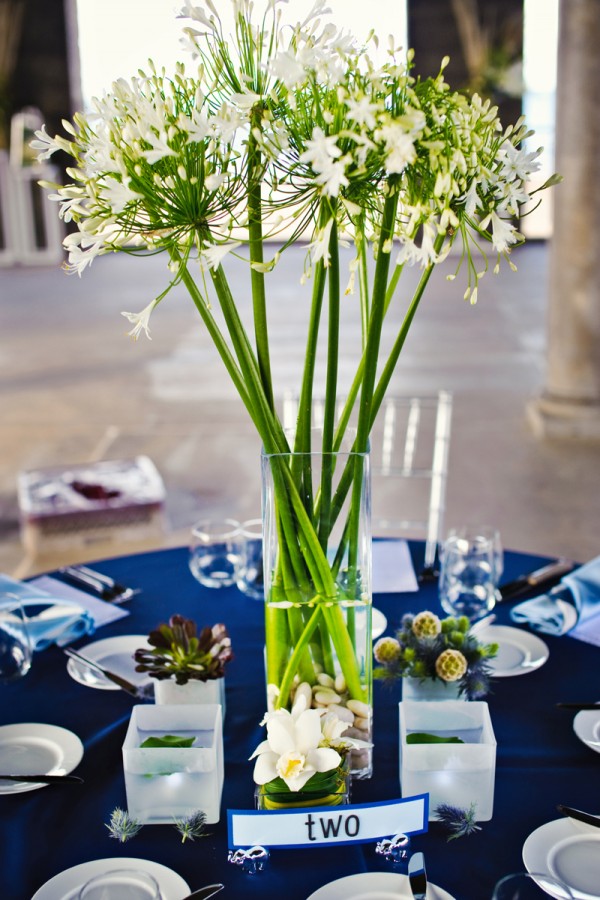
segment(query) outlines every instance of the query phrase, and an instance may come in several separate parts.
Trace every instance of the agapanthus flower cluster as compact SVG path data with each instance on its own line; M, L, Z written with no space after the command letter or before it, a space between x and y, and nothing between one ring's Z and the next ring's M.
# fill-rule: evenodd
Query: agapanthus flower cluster
M491 672L488 661L497 654L498 646L493 643L487 644L479 642L476 636L470 632L470 623L467 617L448 617L441 619L429 610L416 614L405 614L395 637L382 637L374 644L374 656L380 667L375 669L374 676L385 681L393 681L401 677L414 677L420 680L432 679L459 684L459 693L471 700L481 699L489 692Z
M249 248L249 262L258 271L267 271L280 257L266 263L256 248L263 236L291 226L294 237L310 228L309 270L320 258L329 263L331 240L340 229L355 240L358 261L365 245L385 235L382 251L390 254L396 242L396 264L415 263L425 266L443 259L457 236L462 240L468 272L467 296L476 301L478 280L487 267L486 247L491 245L499 260L521 238L513 221L528 200L527 177L539 168L538 155L521 149L527 133L522 121L504 130L491 103L450 91L441 71L433 78L418 80L411 76L412 53L403 54L390 38L388 61L376 67L368 48L327 20L325 4L318 1L304 20L284 29L281 22L282 0L268 0L261 18L250 0L233 0L235 35L226 35L215 4L186 2L180 14L184 22L184 45L191 55L189 74L182 63L169 78L150 61L148 72L114 82L110 93L94 101L92 111L64 124L67 136L50 137L42 129L32 145L43 160L59 149L73 157L69 185L51 185L63 219L77 223L78 231L65 237L70 269L81 273L97 255L115 250L168 251L176 278L181 278L191 255L209 269L217 269L226 254ZM134 336L148 329L149 316L162 294L141 313L128 313ZM471 252L478 245L484 254L483 268L476 266Z

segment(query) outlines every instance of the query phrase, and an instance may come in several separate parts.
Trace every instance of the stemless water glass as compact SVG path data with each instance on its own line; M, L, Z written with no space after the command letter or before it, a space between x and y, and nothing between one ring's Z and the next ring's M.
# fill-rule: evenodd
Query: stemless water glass
M144 871L132 869L113 869L100 874L92 878L84 884L77 896L77 900L128 900L163 900L158 884L153 876Z
M440 603L446 613L456 616L465 615L473 622L488 614L496 602L497 588L503 568L503 553L499 532L495 529L485 526L473 528L468 527L451 530L442 547L439 592Z
M7 683L17 680L26 674L31 667L32 655L32 648L27 626L27 619L20 601L16 595L6 594L0 597L0 682Z
M242 539L240 522L232 519L198 522L192 529L189 558L189 566L193 575L202 585L213 588L232 586L236 583L241 564Z
M245 521L241 527L242 542L241 563L237 583L239 590L253 599L262 600L264 596L263 569L263 539L262 520L257 518Z
M497 882L491 900L543 900L547 900L548 896L552 897L556 900L573 900L573 894L567 886L549 874L524 872L508 874Z

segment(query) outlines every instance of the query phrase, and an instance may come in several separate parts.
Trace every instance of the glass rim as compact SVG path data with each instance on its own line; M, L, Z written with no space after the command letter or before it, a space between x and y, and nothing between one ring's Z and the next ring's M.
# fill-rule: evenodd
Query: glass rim
M574 896L569 886L550 872L543 872L526 870L513 872L506 875L499 879L495 884L493 898L495 898L497 889L512 879L521 878L530 879L539 885L541 892L545 889L541 886L544 882L553 888L558 888L562 893L557 900L574 900Z
M230 538L240 534L242 529L241 523L237 520L230 518L223 519L213 519L199 520L191 527L191 536L201 538L207 537L212 539L223 538Z
M262 537L263 531L263 522L262 518L255 518L249 519L241 523L241 531L244 536L258 537ZM252 530L255 528L260 529L260 534Z
M98 873L86 881L81 887L76 897L83 897L85 891L89 888L93 888L101 884L103 880L118 878L122 883L128 881L133 881L134 886L136 881L143 886L143 882L146 881L146 886L153 889L157 898L162 896L158 882L154 876L146 870L140 869L122 867L108 870ZM105 886L109 887L110 883Z

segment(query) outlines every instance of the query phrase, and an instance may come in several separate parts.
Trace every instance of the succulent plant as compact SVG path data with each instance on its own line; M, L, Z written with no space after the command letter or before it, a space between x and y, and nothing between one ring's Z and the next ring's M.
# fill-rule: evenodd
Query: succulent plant
M211 627L205 627L198 633L196 622L181 615L177 614L170 617L168 624L161 624L154 630L149 633L148 641L152 649L142 648L135 651L136 672L144 672L157 680L175 679L176 683L182 685L191 680L207 681L223 677L225 673L225 666L233 657L230 638L225 626L219 623Z

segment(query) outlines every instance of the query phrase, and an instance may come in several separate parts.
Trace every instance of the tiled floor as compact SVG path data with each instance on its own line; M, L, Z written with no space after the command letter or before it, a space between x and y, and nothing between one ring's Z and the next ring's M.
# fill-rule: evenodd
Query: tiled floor
M142 260L120 255L98 259L82 277L67 277L58 267L0 269L0 368L2 383L0 438L0 570L22 576L61 562L115 554L137 547L118 538L107 545L73 545L58 552L49 544L28 555L20 541L16 481L19 470L146 454L155 461L167 486L167 525L163 535L151 538L145 545L185 543L189 527L201 514L217 512L248 519L260 513L259 443L191 303L182 288L174 288L152 316L152 340L130 341L121 310L140 310L168 283L163 257ZM432 278L395 374L392 391L397 394L432 393L443 387L454 394L454 406L446 516L447 525L480 520L499 526L506 547L586 560L600 552L599 443L538 440L527 423L526 408L544 386L548 247L536 242L513 253L519 271L486 276L475 308L462 301L463 288L445 278L458 262L452 258ZM278 395L298 385L309 297L299 284L304 252L300 246L291 250L269 279L273 365ZM352 323L344 332L340 390L347 388L359 344L358 328ZM389 325L397 324L418 273L409 270ZM249 313L249 296L237 269L231 273L233 289L245 315ZM391 342L393 326L384 339Z

